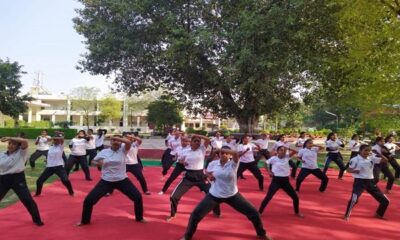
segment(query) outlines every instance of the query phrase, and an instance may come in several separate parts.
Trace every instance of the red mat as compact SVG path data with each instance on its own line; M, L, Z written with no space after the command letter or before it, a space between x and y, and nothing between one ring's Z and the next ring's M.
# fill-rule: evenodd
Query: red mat
M204 195L196 188L192 188L182 199L179 206L177 218L168 224L165 219L169 212L169 195L178 180L172 185L167 194L160 197L157 193L164 183L160 182L161 169L157 167L145 167L145 173L152 195L144 197L145 217L150 223L144 224L134 222L133 208L130 201L116 190L112 196L101 199L94 209L92 217L92 224L84 227L75 227L74 224L80 220L83 199L99 178L99 172L92 167L91 172L95 181L91 182L84 181L82 172L75 173L70 177L77 196L73 197L68 196L66 190L59 181L44 187L42 197L36 198L45 226L39 227L34 226L27 212L20 202L0 210L0 229L1 239L24 239L45 240L49 239L88 240L111 239L115 240L124 239L178 239L183 235L190 213ZM400 239L400 189L397 185L389 196L391 202L386 214L387 220L380 220L372 217L377 207L377 202L366 193L361 197L360 202L354 209L349 223L342 219L351 192L352 178L348 173L343 181L336 180L337 172L332 170L328 175L331 177L326 194L317 192L319 184L312 175L304 181L300 195L300 209L305 216L303 220L294 216L291 201L282 191L278 192L265 211L262 217L264 225L270 235L275 239L361 239ZM224 240L233 239L256 239L254 230L250 222L242 215L234 211L228 205L222 205L222 218L219 219L209 215L200 223L194 239ZM247 180L239 180L239 188L243 195L248 199L258 208L266 193L258 191L256 182L249 172L245 173ZM267 176L265 183L267 190L270 180ZM139 186L135 178L134 183Z

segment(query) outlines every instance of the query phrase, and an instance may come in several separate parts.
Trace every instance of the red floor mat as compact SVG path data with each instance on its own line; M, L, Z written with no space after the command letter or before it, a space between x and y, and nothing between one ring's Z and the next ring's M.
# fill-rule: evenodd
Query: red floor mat
M145 218L150 222L146 224L135 223L134 219L132 203L120 193L115 191L113 196L101 199L94 209L92 220L92 224L84 227L75 227L74 224L80 220L83 199L87 193L99 179L99 172L94 168L90 169L95 181L91 182L84 181L83 173L79 172L71 175L72 182L76 193L75 197L68 196L67 191L59 181L44 187L42 197L36 198L45 226L41 227L34 226L26 210L20 202L0 210L0 229L1 239L32 239L36 240L59 239L78 240L121 239L178 239L183 235L190 213L203 196L196 187L192 189L182 198L180 203L177 218L168 224L165 219L169 212L169 195L178 180L173 185L165 195L160 196L156 193L161 189L162 185L160 181L161 169L157 167L145 167L145 173L152 195L144 197ZM265 211L262 217L264 225L270 235L275 239L366 239L400 239L400 189L397 185L389 196L391 202L386 214L387 220L380 220L372 217L377 207L377 202L366 193L363 194L358 205L354 209L349 223L341 220L351 192L352 178L348 173L343 182L336 179L337 171L329 171L331 177L326 194L317 192L319 183L312 175L302 184L302 191L300 195L300 209L305 216L303 220L294 216L291 201L282 191L278 192ZM234 211L228 205L222 205L222 218L218 219L209 215L200 223L194 239L222 240L235 239L256 239L254 230L250 222L242 215ZM246 171L247 180L239 180L239 188L243 195L253 203L257 209L266 192L257 191L257 185L254 178ZM267 176L265 183L267 190L270 180ZM134 183L138 186L137 180L133 179Z

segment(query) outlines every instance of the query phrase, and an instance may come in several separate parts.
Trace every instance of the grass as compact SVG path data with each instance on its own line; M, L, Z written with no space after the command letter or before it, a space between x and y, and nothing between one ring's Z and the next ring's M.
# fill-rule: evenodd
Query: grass
M36 181L42 172L45 167L44 160L43 156L36 161L36 165L35 170L31 170L28 163L27 169L25 171L26 178L28 187L31 192L36 190ZM1 200L0 205L0 209L8 206L18 201L18 198L13 191L9 191L5 197ZM160 159L143 159L143 164L146 166L160 166ZM323 166L325 161L326 153L323 152L318 155L318 162L319 166ZM34 142L33 140L29 140L29 156L35 151ZM350 151L341 151L346 164L350 156ZM53 176L46 181L45 185L50 184L58 178L55 176ZM6 143L0 143L0 151L5 151L7 147ZM338 169L335 163L331 163L331 167ZM65 147L65 151L68 156L69 153L69 149ZM396 180L395 183L400 185L400 180ZM395 171L390 167L393 173Z

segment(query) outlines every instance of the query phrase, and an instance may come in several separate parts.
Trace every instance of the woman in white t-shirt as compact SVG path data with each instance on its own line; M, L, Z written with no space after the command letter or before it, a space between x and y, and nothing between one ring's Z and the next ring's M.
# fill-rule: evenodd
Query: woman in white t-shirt
M314 145L312 139L309 139L304 142L303 147L297 154L298 157L302 163L302 167L296 180L296 191L299 192L301 184L307 176L311 174L321 180L321 184L319 190L320 192L324 192L327 187L329 179L321 170L318 166L317 159L318 152L324 147Z
M114 189L117 189L134 202L135 221L143 223L147 222L143 217L143 201L142 196L138 190L129 179L126 172L127 155L131 148L131 141L120 136L115 136L111 138L111 147L103 150L97 154L93 161L102 167L102 174L101 179L89 193L84 200L81 222L78 223L77 226L85 225L90 223L93 207L101 198ZM124 142L124 145L120 144Z
M399 177L400 179L400 166L395 157L396 151L400 150L400 148L394 141L394 137L391 135L390 135L385 138L385 144L384 146L389 150L390 154L389 158L388 159L390 164L393 168L395 171L395 175L394 177L398 179Z
M267 193L261 204L259 209L259 213L262 214L265 208L278 190L282 189L291 197L293 201L293 205L295 214L299 217L303 217L299 210L299 199L295 191L291 185L289 180L290 168L289 164L289 160L297 151L290 149L291 151L288 155L288 149L284 146L279 146L277 149L277 155L272 157L265 162L270 165L270 167L266 166L268 172L272 178L272 181L270 185Z
M38 226L44 225L41 219L37 205L33 199L27 186L26 181L24 170L25 170L25 164L27 160L28 146L28 142L26 139L18 137L3 137L0 142L8 142L7 151L5 152L0 152L0 202L11 188L18 197L30 214L34 223Z
M48 149L49 151L49 144L51 140L51 138L52 137L48 136L48 131L46 130L42 130L41 133L41 135L37 137L35 143L36 147L36 151L30 156L29 163L32 169L36 168L35 167L35 162L39 157L44 156L47 160Z
M330 133L329 133L327 137L326 144L327 155L323 171L326 174L327 171L331 162L333 161L336 163L340 170L339 171L338 179L342 180L345 170L345 166L343 160L343 158L340 152L340 148L344 148L344 143L339 139L338 138L336 133L332 132Z
M288 149L289 149L290 145L290 142L286 141L285 136L285 135L281 134L283 135L279 135L277 140L275 144L273 146L273 151L271 155L276 155L277 153L277 148L281 146L283 146ZM298 165L291 159L289 159L289 166L292 168L290 176L293 178L296 178L296 176Z
M239 212L245 215L253 224L259 239L271 239L266 234L266 232L263 226L261 218L255 207L239 193L237 185L237 172L239 164L238 152L229 149L229 147L225 146L220 149L215 149L219 152L220 159L214 160L208 165L206 173L211 184L210 192L205 197L197 206L191 214L185 235L181 240L190 240L194 234L200 221L215 207L225 202Z
M55 174L59 177L65 187L67 188L69 195L73 196L74 192L71 183L68 178L67 174L64 168L63 154L64 150L64 139L61 135L57 135L52 138L53 144L49 149L47 158L46 167L42 174L38 177L36 184L37 187L35 196L40 196L44 182L50 177Z
M71 150L71 154L70 154L66 164L65 169L68 175L69 175L70 171L74 164L79 163L81 166L83 170L85 175L85 179L88 181L92 181L91 177L90 176L90 171L88 167L86 156L86 145L90 139L90 138L86 136L86 134L84 130L80 130L77 136L70 141L69 146Z

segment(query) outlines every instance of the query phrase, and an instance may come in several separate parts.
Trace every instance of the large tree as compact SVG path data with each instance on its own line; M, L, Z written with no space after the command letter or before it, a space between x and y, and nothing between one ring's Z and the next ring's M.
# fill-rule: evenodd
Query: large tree
M150 124L154 124L158 130L162 130L164 131L167 129L182 123L183 119L181 112L182 109L179 103L174 99L169 96L161 96L159 99L150 103L147 108L148 110L147 119Z
M106 121L108 121L109 125L112 126L112 120L115 119L120 119L122 115L122 103L112 95L108 95L101 99L99 103L100 109L101 112L100 117Z
M25 112L27 108L26 102L31 100L31 97L27 94L21 94L22 84L20 80L21 76L26 72L21 71L23 66L16 62L12 62L8 59L4 61L5 60L0 59L0 117L2 117L2 114L8 115L17 120L18 115Z
M335 17L337 6L329 1L323 0L308 1L304 0L279 1L275 0L240 0L236 1L222 0L179 0L175 1L155 0L108 1L92 0L79 0L85 6L77 11L78 15L74 20L76 30L86 38L87 52L80 64L83 70L95 74L115 76L115 90L124 91L130 94L162 87L169 90L190 111L203 113L211 112L221 117L233 117L238 121L241 131L251 132L258 122L259 116L297 107L296 92L310 89L320 79L318 73L325 68L331 56L341 46L337 43Z
M99 88L93 87L78 87L73 89L72 89L69 96L72 100L71 102L72 104L72 109L78 111L80 111L84 119L84 124L88 129L90 125L90 116L95 116L95 112L97 111L98 100L97 99L100 92Z

